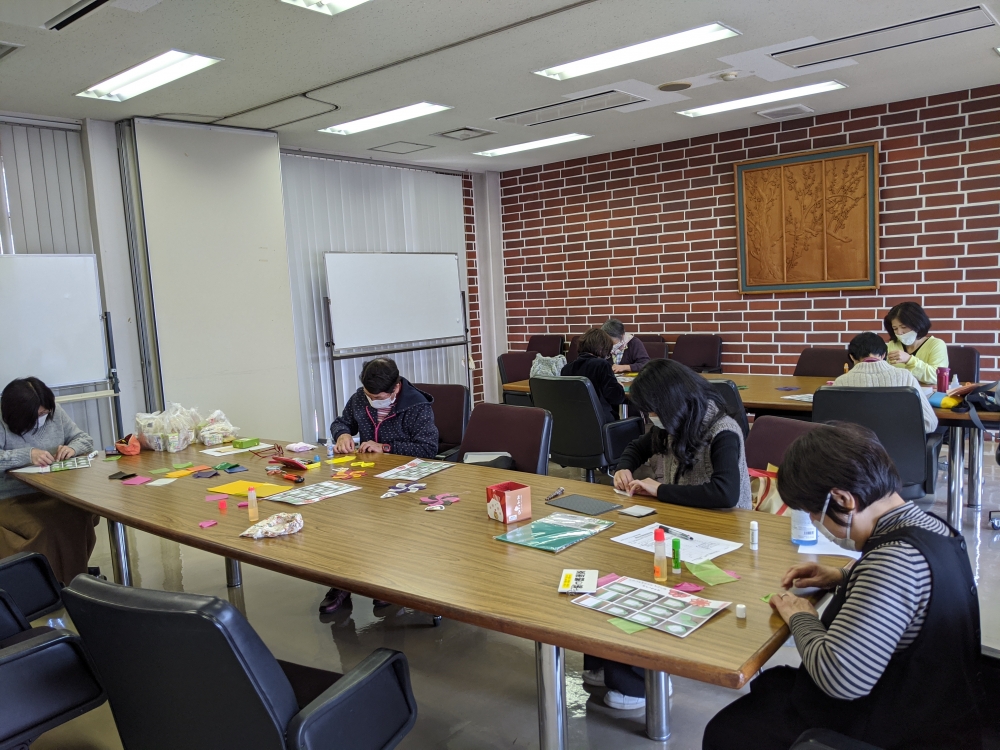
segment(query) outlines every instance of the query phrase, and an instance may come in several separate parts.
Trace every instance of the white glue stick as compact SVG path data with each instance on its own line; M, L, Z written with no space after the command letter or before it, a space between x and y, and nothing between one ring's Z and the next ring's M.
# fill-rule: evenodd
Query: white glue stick
M757 521L750 521L750 551L758 551L758 539L759 529Z
M746 604L736 604L736 617L739 619L746 619Z

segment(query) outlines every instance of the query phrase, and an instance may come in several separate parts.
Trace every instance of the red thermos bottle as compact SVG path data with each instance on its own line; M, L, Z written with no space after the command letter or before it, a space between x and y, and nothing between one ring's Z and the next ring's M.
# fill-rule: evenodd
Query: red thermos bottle
M937 370L937 380L936 389L940 392L945 393L949 390L950 368L946 367L939 367Z

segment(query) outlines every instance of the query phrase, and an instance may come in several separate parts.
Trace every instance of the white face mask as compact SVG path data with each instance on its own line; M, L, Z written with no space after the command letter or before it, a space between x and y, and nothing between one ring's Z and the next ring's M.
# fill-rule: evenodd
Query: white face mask
M656 427L660 429L664 429L663 424L658 416L654 415L649 415L650 422Z
M856 551L856 546L854 541L850 536L853 514L853 510L849 512L846 525L846 536L842 538L836 536L826 528L822 521L826 516L829 505L831 500L832 494L828 492L821 514L821 519L819 523L813 521L813 525L821 535L841 548L848 551Z
M914 344L917 339L917 335L915 331L911 331L904 334L898 334L897 337L900 342L905 346L910 346Z
M36 424L36 430L41 429L50 415L46 414L38 417Z
M366 397L373 408L380 409L385 409L391 407L395 400L394 396L384 399L373 400L371 397L366 394Z

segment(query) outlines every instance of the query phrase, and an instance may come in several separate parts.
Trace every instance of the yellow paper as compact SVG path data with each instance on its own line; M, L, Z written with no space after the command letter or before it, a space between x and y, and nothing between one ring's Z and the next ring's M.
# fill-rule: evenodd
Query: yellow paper
M322 464L320 463L322 462L314 462L316 463L307 464L306 467L308 469L313 469L320 468Z
M289 487L276 485L268 483L251 482L243 480L239 480L224 485L208 488L212 492L241 496L247 496L249 487L255 487L257 498L262 499L289 489Z
M174 478L180 478L188 476L193 473L188 470L177 470L166 473L165 477Z
M372 462L357 461L351 463L351 466L358 467L373 467L375 464Z
M356 455L351 455L349 456L344 456L333 459L327 462L329 463L336 464L350 462L356 460Z

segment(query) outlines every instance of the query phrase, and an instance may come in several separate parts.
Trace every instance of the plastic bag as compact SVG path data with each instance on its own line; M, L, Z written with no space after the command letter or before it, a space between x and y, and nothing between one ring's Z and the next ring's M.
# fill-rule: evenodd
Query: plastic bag
M197 439L206 446L213 446L228 442L239 433L239 429L231 424L225 414L220 410L215 410L206 418L197 424Z
M554 357L545 357L541 354L537 354L531 365L530 372L530 377L543 376L560 376L562 369L567 363L566 357L560 354Z
M136 433L143 448L159 451L177 452L189 446L195 437L195 429L202 420L196 409L186 409L179 404L169 404L165 411L148 414L143 412L136 415Z
M277 513L254 524L239 536L248 537L255 539L270 538L296 533L303 528L304 522L300 513Z

